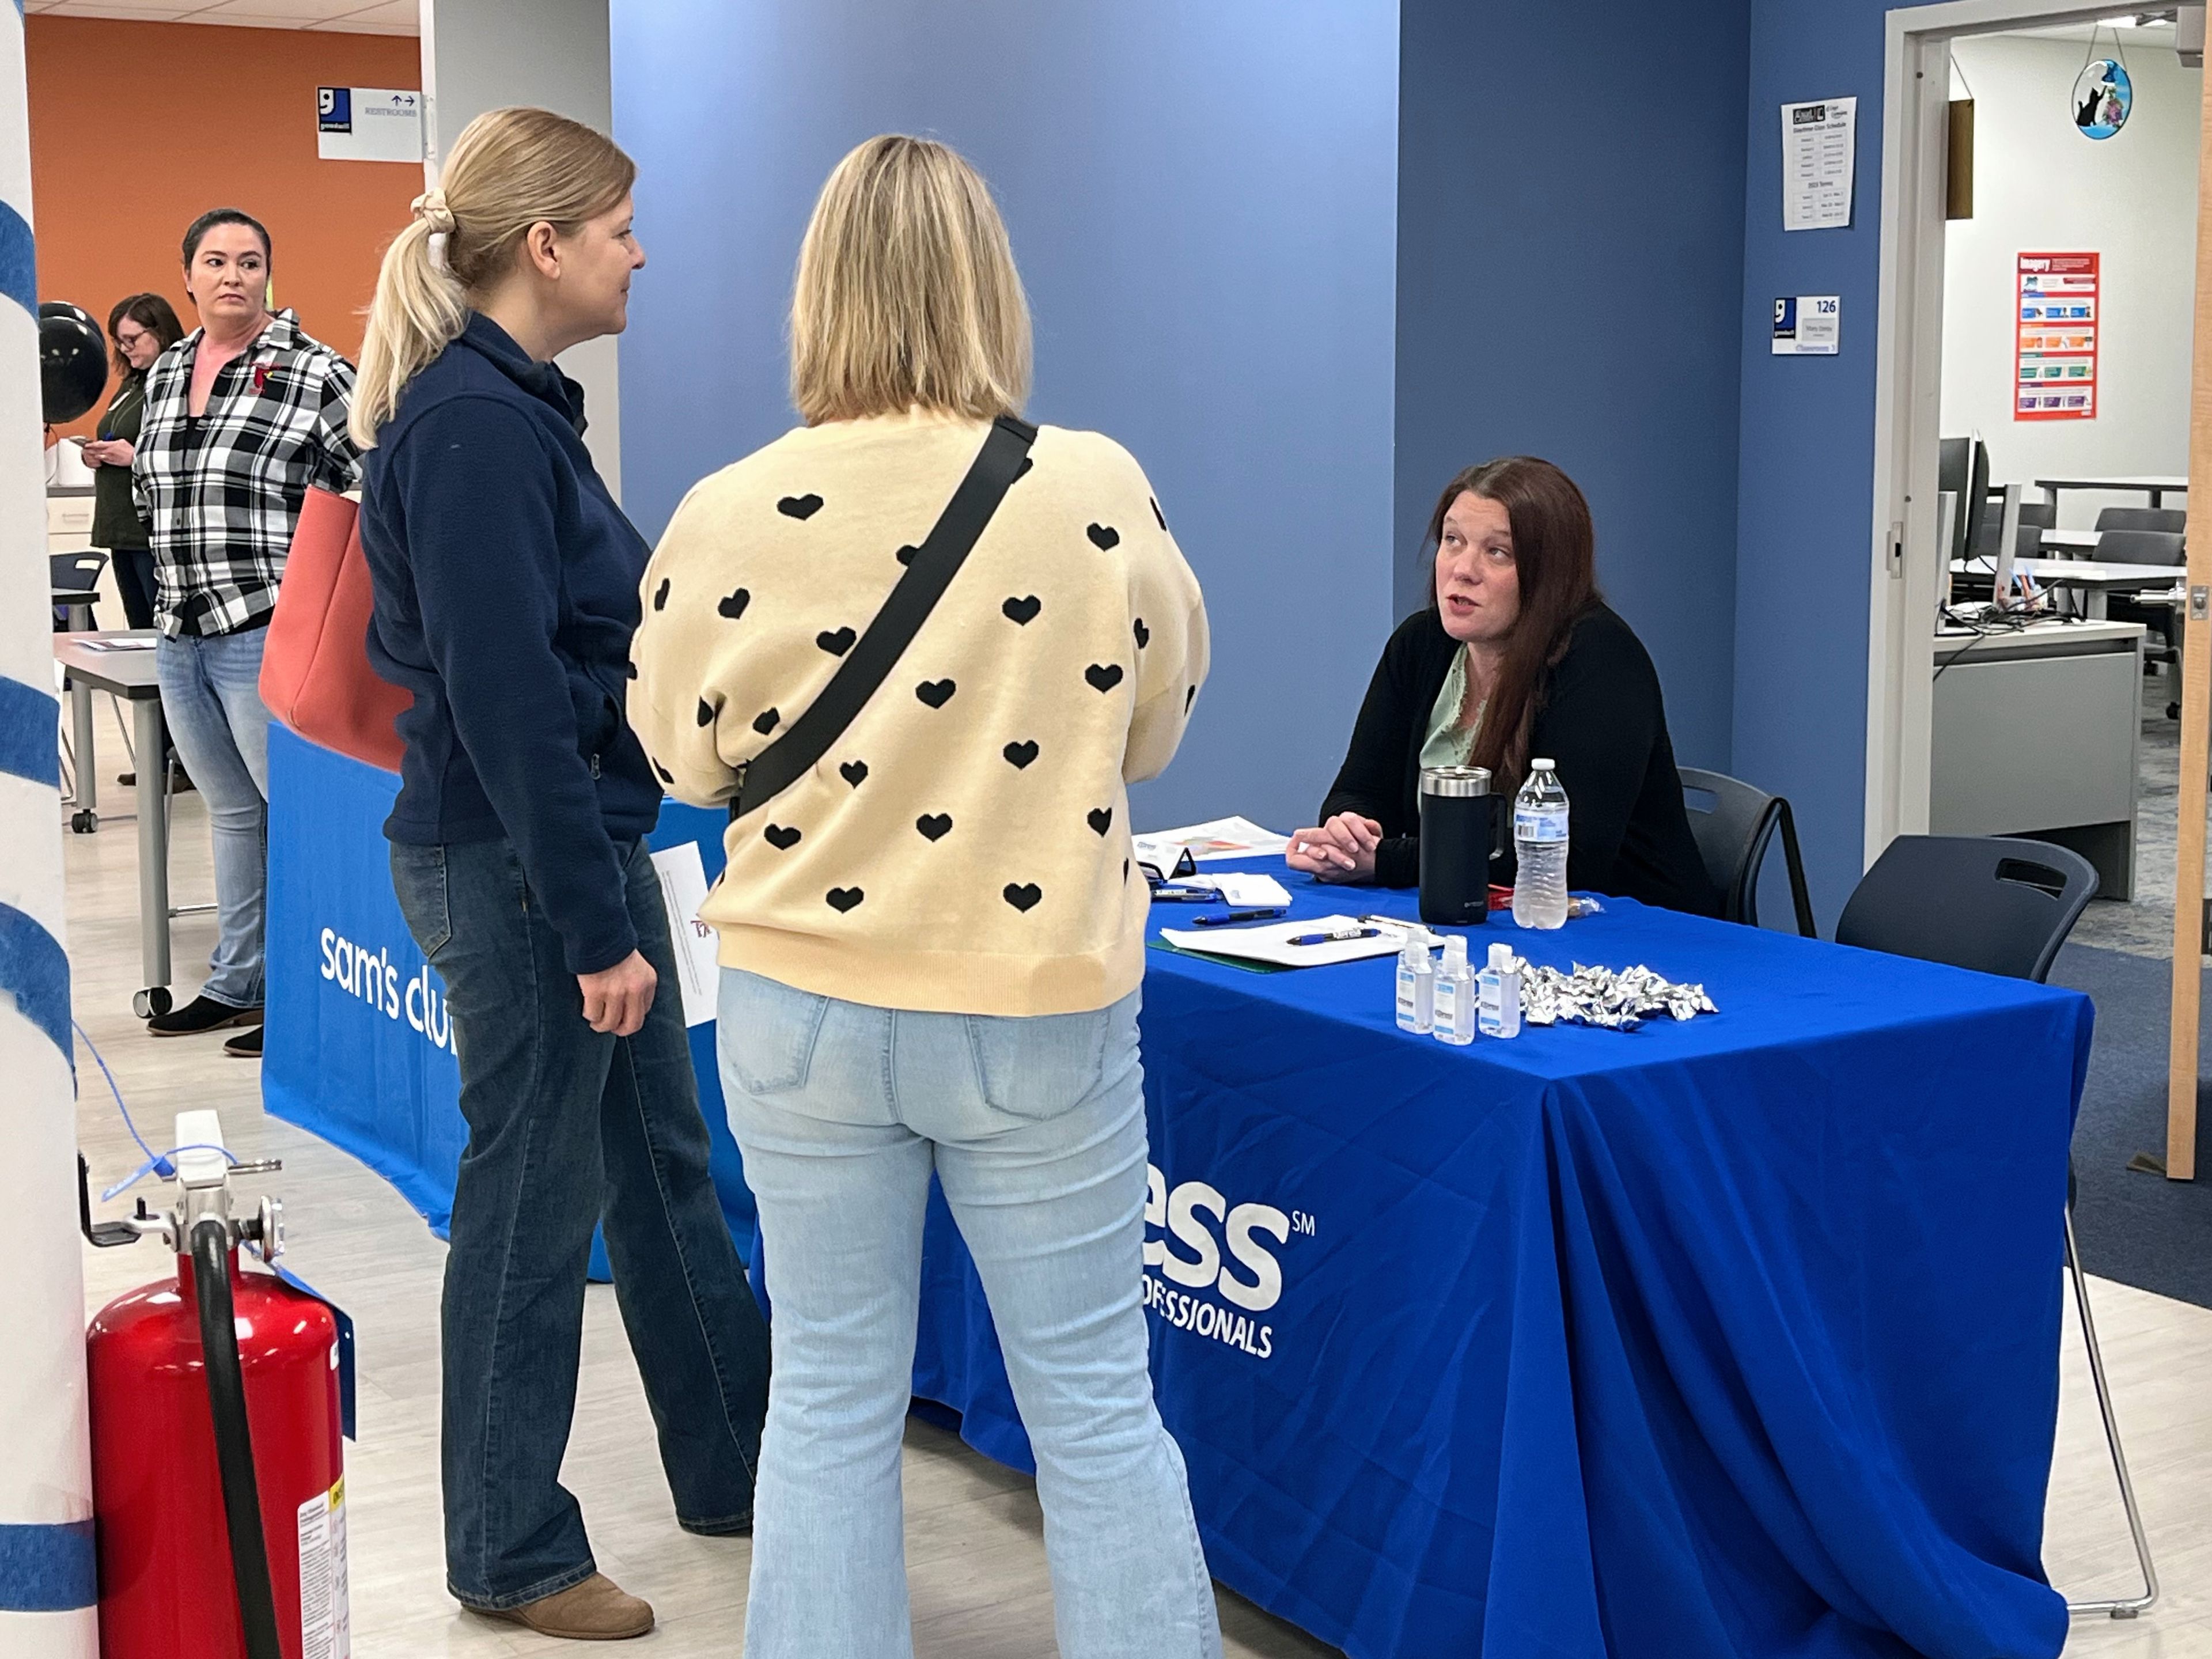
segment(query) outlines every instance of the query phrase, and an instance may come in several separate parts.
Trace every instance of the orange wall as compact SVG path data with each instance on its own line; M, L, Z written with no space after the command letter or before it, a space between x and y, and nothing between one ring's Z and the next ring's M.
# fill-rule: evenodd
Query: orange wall
M295 309L308 333L355 358L381 250L423 186L420 167L396 163L319 161L315 150L317 86L420 87L419 43L415 38L33 15L25 21L39 297L79 303L104 323L109 307L126 295L151 289L168 297L187 331L198 324L182 285L180 236L191 220L210 206L237 206L261 219L272 234L276 302ZM64 431L90 431L90 418Z

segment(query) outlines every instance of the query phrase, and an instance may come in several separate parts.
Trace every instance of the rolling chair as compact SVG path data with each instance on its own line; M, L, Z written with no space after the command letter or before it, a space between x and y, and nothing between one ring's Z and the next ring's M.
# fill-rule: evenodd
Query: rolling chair
M1797 929L1802 937L1818 937L1789 801L1724 775L1695 769L1679 768L1686 809L1705 871L1723 898L1723 920L1757 927L1757 886L1764 859L1778 830L1786 861ZM1696 797L1710 796L1713 804L1706 807Z
M2055 505L2047 501L2023 501L2021 505L2015 550L2015 557L2041 557L2041 532L2055 526ZM1987 502L1969 547L1972 556L1992 556L1997 552L2002 519L2002 495Z
M2095 556L2098 562L2181 566L2185 561L2185 533L2179 532L2118 527L2101 530Z
M2100 532L2121 529L2153 531L2180 534L2186 532L2186 509L2118 507L2109 507L2100 510L2094 527Z
M49 554L51 589L55 596L82 594L82 599L73 599L65 609L72 610L82 605L88 624L97 625L93 615L94 596L100 576L107 564L108 554L91 550L81 552ZM71 623L63 604L58 603L54 606L53 632L69 631Z
M1990 837L1903 836L1893 840L1853 891L1837 927L1837 943L2041 982L2098 884L2088 861L2068 849L2030 840ZM2072 1226L2073 1177L2070 1164L2063 1235L2064 1266L2072 1285L2103 1425L2145 1588L2141 1596L2068 1603L2069 1612L2130 1619L2154 1605L2160 1593L2156 1575L2125 1459Z
M2185 562L2185 535L2179 527L2168 530L2118 524L2108 526L2107 522L2120 514L2172 520L2185 520L2185 514L2173 509L2106 508L2099 514L2100 539L2094 557L2100 562L2182 566ZM2152 605L2115 593L2107 602L2107 616L2111 620L2142 623L2148 631L2145 656L2146 664L2172 663L2178 680L2180 666L2182 632L2178 614L2171 605ZM2167 718L2179 719L2179 702L2168 703Z

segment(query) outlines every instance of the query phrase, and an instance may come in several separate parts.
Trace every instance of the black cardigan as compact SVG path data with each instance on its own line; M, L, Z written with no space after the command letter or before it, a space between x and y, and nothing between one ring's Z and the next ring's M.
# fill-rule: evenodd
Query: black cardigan
M1601 604L1576 623L1565 654L1544 676L1533 726L1529 756L1553 759L1571 806L1570 887L1701 915L1717 915L1719 905L1688 825L1656 669L1631 628ZM1358 812L1383 825L1376 865L1378 884L1403 888L1419 884L1419 762L1434 706L1460 645L1446 634L1435 611L1425 609L1401 623L1385 647L1359 713L1346 760L1321 810L1322 820L1343 811ZM1516 867L1510 843L1505 856L1492 866L1493 881L1510 885Z

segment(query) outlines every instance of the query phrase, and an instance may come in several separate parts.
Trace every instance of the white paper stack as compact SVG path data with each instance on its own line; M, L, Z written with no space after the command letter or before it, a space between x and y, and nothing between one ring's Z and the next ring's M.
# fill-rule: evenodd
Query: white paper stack
M1137 859L1165 872L1172 870L1182 851L1188 849L1198 861L1281 855L1288 848L1288 840L1242 817L1232 817L1180 828L1135 836L1133 839Z
M1271 875L1241 872L1226 872L1185 878L1180 884L1194 888L1209 888L1219 894L1223 902L1232 908L1287 908L1291 902L1290 892Z
M1181 950L1290 967L1319 966L1397 954L1407 936L1405 927L1343 915L1330 915L1236 928L1213 929L1163 928L1160 936ZM1370 936L1303 945L1293 941L1333 933L1358 933Z

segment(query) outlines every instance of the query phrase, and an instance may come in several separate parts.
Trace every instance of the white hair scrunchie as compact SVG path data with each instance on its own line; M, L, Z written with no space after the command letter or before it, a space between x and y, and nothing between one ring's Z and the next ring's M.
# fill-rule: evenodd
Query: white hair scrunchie
M450 270L447 254L448 238L456 227L456 222L441 190L433 189L415 198L410 206L414 216L428 225L431 233L428 239L428 256L433 267L442 271Z

